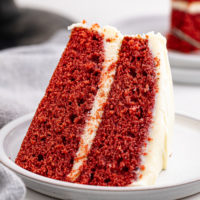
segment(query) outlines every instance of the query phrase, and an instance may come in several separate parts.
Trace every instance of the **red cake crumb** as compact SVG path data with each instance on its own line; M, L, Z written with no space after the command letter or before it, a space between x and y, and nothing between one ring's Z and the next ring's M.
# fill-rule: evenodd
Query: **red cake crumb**
M160 59L157 57L154 58L154 59L156 67L159 67L160 65Z
M75 28L72 32L70 40L51 79L45 94L38 108L16 159L16 163L23 168L38 174L52 178L61 180L65 180L72 167L75 156L79 146L80 137L83 131L88 114L92 107L94 99L98 89L98 85L102 68L102 64L104 61L104 55L103 38L95 31L82 28Z
M200 14L192 14L177 10L172 10L171 19L171 29L176 28L180 30L195 40L200 42ZM167 46L169 49L173 49L178 51L187 52L185 53L190 52L196 50L197 50L197 48L185 41L179 38L178 38L171 33L167 35L169 36L168 37Z
M132 181L138 178L137 172L140 168L145 169L145 166L141 166L141 156L144 152L144 147L147 143L149 136L149 128L152 121L152 111L154 107L157 86L156 69L156 64L152 55L148 47L148 39L125 37L123 40L121 49L119 55L119 59L116 64L116 72L109 96L106 104L101 123L98 129L89 154L86 161L83 166L82 171L77 181L79 183L92 185L113 186L125 186L131 184Z
M139 179L142 179L143 175L141 173L139 176Z

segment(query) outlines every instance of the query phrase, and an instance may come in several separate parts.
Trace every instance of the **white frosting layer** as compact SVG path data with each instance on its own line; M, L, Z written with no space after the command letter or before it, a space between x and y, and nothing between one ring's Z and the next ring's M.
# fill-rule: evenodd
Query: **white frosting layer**
M200 13L200 2L191 2L191 3L183 1L172 1L172 8L178 10L192 14L196 14Z
M166 39L159 34L155 34L151 33L146 35L148 35L149 47L154 58L159 61L159 65L157 67L157 78L159 78L158 83L159 92L157 93L156 98L155 106L153 115L153 123L150 129L150 137L153 139L148 143L147 150L147 155L143 157L143 160L145 168L143 171L140 171L142 178L137 181L132 183L131 185L147 185L154 184L159 174L162 169L166 169L169 155L171 152L170 148L171 144L171 139L173 131L174 117L174 113L173 90L171 72L169 64L166 46Z
M141 35L129 36L132 37L148 38L148 44L151 52L156 61L159 61L156 70L158 81L158 91L156 98L153 114L153 122L150 128L150 136L152 140L148 142L147 149L146 148L147 155L141 157L144 165L146 169L138 171L138 180L133 182L130 186L141 185L149 185L155 183L156 180L161 170L166 169L170 146L173 129L174 115L173 93L171 73L168 58L165 38L158 34L150 33L145 35ZM68 176L73 181L79 176L83 162L87 159L87 156L96 135L96 132L99 126L103 112L103 105L106 101L114 78L115 68L107 73L108 67L118 59L118 51L120 50L123 37L117 30L111 27L107 27L101 28L97 26L89 26L85 24L75 24L70 27L71 30L75 27L82 27L95 30L104 35L105 61L103 65L104 66L99 87L90 116L83 133L80 144L72 170Z
M112 84L114 79L115 72L116 72L115 68L112 68L112 70L108 70L108 69L111 65L117 61L118 57L118 52L120 48L122 39L122 35L115 29L111 27L107 26L102 29L98 28L97 26L89 27L86 24L84 27L89 29L98 30L99 33L104 35L104 51L105 60L103 64L103 68L100 81L99 89L95 98L88 122L86 124L83 135L81 137L80 145L78 150L76 154L76 158L71 172L68 174L68 178L69 178L73 181L79 176L83 163L87 158L88 153L91 147L93 141L96 135L96 132L101 122L101 120L103 112L103 107L107 100L108 95ZM71 27L78 27L81 25L79 24Z

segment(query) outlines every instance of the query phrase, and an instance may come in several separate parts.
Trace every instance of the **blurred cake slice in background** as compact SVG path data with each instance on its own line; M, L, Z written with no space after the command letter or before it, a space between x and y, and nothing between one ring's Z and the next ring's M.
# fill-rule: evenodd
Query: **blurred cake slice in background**
M195 51L200 49L200 0L172 0L171 23L170 31L168 35L168 39L167 46L170 49L178 51L185 52L185 53Z

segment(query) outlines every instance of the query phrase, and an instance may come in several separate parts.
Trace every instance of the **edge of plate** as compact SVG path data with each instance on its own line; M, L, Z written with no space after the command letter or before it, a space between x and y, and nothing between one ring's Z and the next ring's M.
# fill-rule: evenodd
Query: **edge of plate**
M15 163L8 158L4 150L3 145L4 140L10 131L11 131L16 127L22 123L32 119L34 113L30 113L12 121L3 127L0 131L0 162L10 169L16 173L20 175L36 181L40 181L44 184L50 184L54 185L58 187L67 187L71 189L77 189L95 191L108 191L112 192L114 191L118 192L137 191L154 190L170 188L177 186L182 186L188 184L189 184L200 181L200 177L183 182L169 185L165 184L158 186L146 186L126 187L122 187L100 186L82 185L80 184L67 182L56 180L38 175L24 169L15 164ZM176 114L176 117L181 118L194 121L195 122L200 125L200 121L192 117L188 117L184 115L180 114Z

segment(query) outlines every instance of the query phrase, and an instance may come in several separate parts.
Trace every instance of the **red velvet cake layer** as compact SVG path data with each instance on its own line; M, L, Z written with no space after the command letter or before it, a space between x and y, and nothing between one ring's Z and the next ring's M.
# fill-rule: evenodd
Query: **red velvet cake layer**
M172 10L171 19L171 29L176 28L180 30L192 38L200 42L200 14L192 14L177 10ZM187 42L180 39L170 33L168 36L167 48L172 49L184 52L188 52L193 51L198 49Z
M20 166L28 170L41 175L60 180L65 180L72 167L74 158L79 146L80 137L83 131L89 111L90 111L93 105L94 98L97 92L102 68L102 64L104 61L104 53L103 38L95 31L82 28L75 28L72 32L70 40L51 79L45 94L38 108L16 159L16 163Z
M116 73L114 79L104 111L101 122L94 140L89 154L86 161L83 166L81 174L77 180L78 183L93 185L112 186L124 186L129 185L132 181L137 179L137 169L144 169L144 166L141 166L141 157L143 154L143 147L147 145L149 134L149 128L152 121L152 113L155 102L155 96L157 88L156 68L154 60L148 46L148 39L125 37L122 43L121 49L119 53L119 59L116 64Z

